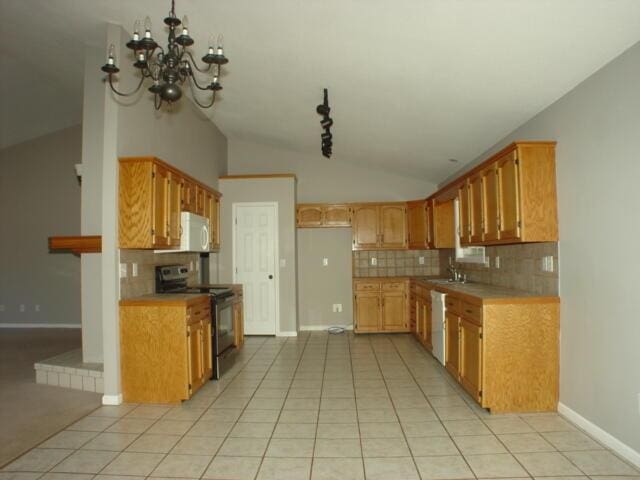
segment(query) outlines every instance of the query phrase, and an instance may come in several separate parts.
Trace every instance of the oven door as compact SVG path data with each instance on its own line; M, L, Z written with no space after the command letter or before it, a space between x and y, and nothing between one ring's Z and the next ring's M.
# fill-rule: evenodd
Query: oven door
M234 300L232 296L216 303L215 310L215 326L214 333L215 355L219 356L228 349L234 346L235 342L235 337L233 313L233 308Z

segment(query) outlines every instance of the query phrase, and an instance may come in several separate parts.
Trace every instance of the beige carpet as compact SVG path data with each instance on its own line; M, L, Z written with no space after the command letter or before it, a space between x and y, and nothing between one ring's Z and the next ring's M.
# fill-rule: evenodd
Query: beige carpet
M0 329L0 426L0 467L88 413L99 406L101 402L101 395L99 394L36 384L33 363L81 346L80 329Z

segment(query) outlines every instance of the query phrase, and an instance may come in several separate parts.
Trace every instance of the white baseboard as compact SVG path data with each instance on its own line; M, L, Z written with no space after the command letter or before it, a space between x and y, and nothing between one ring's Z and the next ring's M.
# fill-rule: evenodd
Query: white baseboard
M117 394L119 395L103 395L102 400L102 404L105 405L119 405L123 403L123 399L122 394Z
M558 412L606 446L634 465L640 468L640 453L616 438L607 432L561 402L558 405Z
M276 333L276 336L281 337L296 337L297 335L297 331L280 331Z
M353 324L350 325L304 325L299 327L301 332L302 331L325 331L329 328L333 326L336 326L341 327L346 329L344 330L353 330Z
M81 329L81 324L58 324L36 323L0 323L0 328L56 328L77 329Z

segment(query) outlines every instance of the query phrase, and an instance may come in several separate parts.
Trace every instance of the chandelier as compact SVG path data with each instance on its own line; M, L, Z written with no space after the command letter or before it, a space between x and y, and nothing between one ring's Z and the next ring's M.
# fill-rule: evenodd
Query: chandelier
M115 94L126 97L138 92L147 78L152 80L152 84L148 89L154 96L154 105L157 111L165 101L170 105L182 97L182 85L187 81L192 91L193 100L202 108L209 108L213 106L218 91L222 89L219 79L222 65L229 63L223 52L223 36L219 35L216 42L211 36L207 53L201 59L206 66L199 67L188 47L194 44L194 39L189 35L188 20L185 14L182 21L175 16L175 0L172 0L169 15L163 20L169 29L167 48L163 48L152 38L150 17L146 17L144 24L144 35L140 36L140 21L135 21L132 39L125 45L133 51L135 58L134 67L140 71L141 78L137 86L133 91L126 93L118 91L114 85L113 78L120 70L116 65L114 44L109 45L107 63L100 69L108 75L108 84ZM211 92L210 102L201 103L196 94L196 90ZM198 80L195 71L211 75L206 81ZM182 26L180 35L175 35L178 26Z

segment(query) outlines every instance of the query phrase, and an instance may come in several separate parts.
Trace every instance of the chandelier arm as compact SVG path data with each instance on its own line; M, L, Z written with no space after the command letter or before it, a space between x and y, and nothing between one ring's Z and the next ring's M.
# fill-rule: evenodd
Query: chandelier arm
M139 90L142 85L145 78L143 75L140 80L140 81L134 90L128 93L119 92L114 86L112 80L112 74L108 74L108 80L111 90L119 96L126 97L128 97L134 95Z
M156 110L159 110L161 108L162 104L162 99L158 94L154 94L154 106Z
M206 73L210 71L211 69L211 65L213 64L208 64L207 68L204 69L199 67L191 52L187 51L186 52L186 53L191 60L191 64L193 68L202 73Z
M204 87L201 87L198 83L195 77L195 74L191 71L188 76L199 90L206 91L210 90L209 89L208 86Z
M201 108L206 109L204 108L209 108L213 106L216 98L216 93L214 90L212 94L212 99L209 105L201 104L197 97L196 92L193 88L193 83L196 83L194 82L190 82L191 89L192 93L192 97L195 103Z

